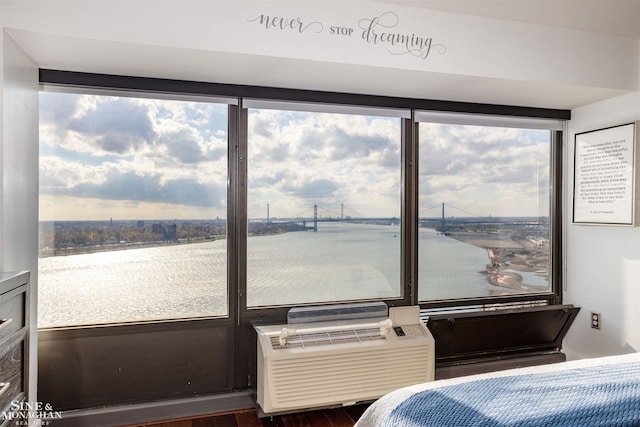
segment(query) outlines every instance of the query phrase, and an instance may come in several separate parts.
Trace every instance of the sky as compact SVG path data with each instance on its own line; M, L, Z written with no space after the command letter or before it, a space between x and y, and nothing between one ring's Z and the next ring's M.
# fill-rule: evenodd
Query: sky
M401 173L400 150L400 119L343 114L292 112L261 109L249 111L248 173L249 180L248 213L250 218L265 217L268 203L270 217L312 217L314 206L318 206L318 216L336 217L342 215L356 217L400 217L400 177Z
M210 219L227 217L227 105L49 92L40 92L40 220ZM248 124L248 218L266 218L268 208L271 218L312 217L314 205L318 206L318 216L400 217L401 174L400 118L250 109ZM549 182L549 132L472 126L420 124L419 194L420 216L438 216L443 202L448 216L490 215L495 216L548 216Z
M40 220L57 220L196 219L227 218L227 105L135 98L99 96L49 92L40 93Z
M433 216L434 208L441 215L441 205L445 202L445 216L549 216L550 186L549 178L550 156L550 132L546 130L531 130L525 129L421 123L419 129L420 174L419 179L420 194L419 198L420 216Z

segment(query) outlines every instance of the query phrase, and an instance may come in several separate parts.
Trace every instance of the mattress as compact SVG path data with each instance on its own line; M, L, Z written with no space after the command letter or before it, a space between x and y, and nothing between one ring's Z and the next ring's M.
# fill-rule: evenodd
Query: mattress
M367 409L356 424L356 427L391 427L502 426L607 426L640 426L640 353L626 355L587 359L428 382L396 390L380 398Z

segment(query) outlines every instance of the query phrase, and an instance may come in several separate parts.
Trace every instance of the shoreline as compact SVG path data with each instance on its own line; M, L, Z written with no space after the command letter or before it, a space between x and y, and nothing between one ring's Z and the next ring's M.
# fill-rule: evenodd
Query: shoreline
M169 246L226 240L227 234L209 234L204 236L185 237L173 240L163 240L132 242L113 243L101 245L89 245L58 248L47 248L39 249L39 258L97 253L112 251ZM247 237L268 236L282 234L290 232L309 231L313 229L305 226L294 223L272 223L250 223Z
M39 250L39 258L46 258L51 257L88 254L123 250L172 246L200 243L212 242L220 240L226 240L226 235L219 235L217 236L197 238L181 239L173 241L138 242L124 243L95 246L84 246L60 248L47 248Z
M480 272L487 277L488 282L493 286L512 292L517 291L527 293L541 292L540 287L527 284L523 282L523 277L520 273L536 273L548 270L548 253L545 246L537 245L526 239L512 240L510 235L504 233L486 234L467 232L452 232L446 236L454 239L486 250L488 258L486 269Z

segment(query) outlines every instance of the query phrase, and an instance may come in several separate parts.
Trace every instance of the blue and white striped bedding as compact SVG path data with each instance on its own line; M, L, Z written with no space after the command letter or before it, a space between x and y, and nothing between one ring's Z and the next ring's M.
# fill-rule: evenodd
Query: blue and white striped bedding
M370 406L357 423L356 427L427 427L466 426L498 427L515 426L519 427L542 426L558 427L589 426L640 426L640 354L628 355L578 361L520 369L427 383L402 389L386 395Z

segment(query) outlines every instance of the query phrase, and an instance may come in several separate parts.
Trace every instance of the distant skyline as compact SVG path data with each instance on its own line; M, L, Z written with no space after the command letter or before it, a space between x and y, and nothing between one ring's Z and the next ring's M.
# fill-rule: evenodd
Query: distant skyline
M48 92L40 92L40 219L45 220L150 220L227 218L227 105ZM339 216L343 205L345 216L400 217L401 191L400 119L344 114L311 113L252 109L249 114L248 181L248 218L265 218L268 204L271 217L312 217L314 204L318 205L321 216ZM483 216L547 216L549 207L549 131L543 131L433 124L420 124L420 216L435 216L429 209L444 202L461 209L456 215L473 214Z

